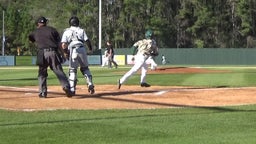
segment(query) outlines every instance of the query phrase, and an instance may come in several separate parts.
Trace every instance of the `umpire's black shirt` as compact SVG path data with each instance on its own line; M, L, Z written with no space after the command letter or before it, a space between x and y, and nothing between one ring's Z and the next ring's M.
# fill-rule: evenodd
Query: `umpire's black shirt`
M58 48L58 47L60 40L60 36L56 29L52 27L48 26L42 26L38 28L33 32L29 35L29 39L31 42L35 42L37 46L39 49L52 48Z

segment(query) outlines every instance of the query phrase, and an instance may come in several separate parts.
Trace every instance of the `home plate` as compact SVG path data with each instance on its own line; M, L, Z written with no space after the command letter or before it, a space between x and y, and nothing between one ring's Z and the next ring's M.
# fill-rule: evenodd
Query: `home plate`
M164 90L166 91L163 91L155 92L154 95L161 95L167 93L169 91Z
M156 96L158 96L166 93L170 91L164 90L162 91L154 92L153 95L158 95ZM135 95L152 95L151 93L134 93L136 94L132 94Z

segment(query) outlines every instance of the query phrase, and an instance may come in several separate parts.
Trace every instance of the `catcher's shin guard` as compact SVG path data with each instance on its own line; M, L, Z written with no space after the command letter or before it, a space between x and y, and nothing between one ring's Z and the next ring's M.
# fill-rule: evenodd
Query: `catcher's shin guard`
M94 94L95 93L94 86L92 80L92 75L88 75L86 76L87 78L88 91L90 94Z
M91 73L88 67L81 67L80 70L84 76L87 81L88 86L89 85L92 85L93 84L92 77Z
M94 94L95 92L93 83L92 78L92 76L88 67L81 67L80 70L84 76L86 80L88 88L88 92L91 94Z
M75 92L76 88L77 80L77 70L75 69L70 69L69 72L69 78L70 88L71 92Z

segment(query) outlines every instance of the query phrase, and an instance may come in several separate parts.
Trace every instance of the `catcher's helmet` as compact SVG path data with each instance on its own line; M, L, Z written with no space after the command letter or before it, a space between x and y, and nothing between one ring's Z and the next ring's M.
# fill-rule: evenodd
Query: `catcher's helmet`
M152 38L153 34L153 31L151 30L147 30L145 34L145 36L147 39Z
M70 18L69 21L70 26L79 26L79 19L75 16L74 16Z

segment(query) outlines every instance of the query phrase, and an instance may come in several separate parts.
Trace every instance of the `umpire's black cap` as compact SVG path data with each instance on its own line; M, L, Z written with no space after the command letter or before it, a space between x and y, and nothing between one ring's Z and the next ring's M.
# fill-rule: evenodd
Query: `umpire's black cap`
M46 24L48 20L44 17L42 16L37 19L37 23L41 23Z

